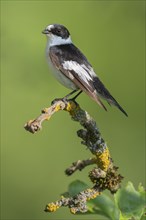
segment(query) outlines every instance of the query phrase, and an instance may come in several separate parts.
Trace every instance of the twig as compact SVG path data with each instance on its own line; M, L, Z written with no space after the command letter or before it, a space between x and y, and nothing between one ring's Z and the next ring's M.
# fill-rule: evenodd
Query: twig
M51 107L43 109L42 112L42 114L37 117L37 118L33 120L29 120L24 126L25 129L30 132L34 134L35 133L42 129L42 125L43 121L47 120L51 119L50 118L54 113L59 111L60 110L64 110L66 107L66 103L61 100L59 100L55 102L51 105Z
M75 162L73 162L71 166L65 170L66 175L68 175L68 176L73 174L75 171L79 170L80 171L86 167L86 166L91 165L96 163L96 158L89 158L91 159L83 160L79 160Z

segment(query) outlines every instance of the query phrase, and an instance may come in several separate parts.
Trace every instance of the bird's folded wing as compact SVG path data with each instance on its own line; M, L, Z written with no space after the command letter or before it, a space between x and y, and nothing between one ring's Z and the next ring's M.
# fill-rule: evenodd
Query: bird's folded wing
M106 108L101 101L97 94L97 91L93 83L93 73L95 77L95 74L91 66L87 66L84 64L80 64L76 61L73 61L73 60L61 62L62 61L60 56L57 55L59 54L51 53L50 51L49 55L52 62L56 69L60 71L69 79L80 89L82 90L98 103L98 104L106 110Z

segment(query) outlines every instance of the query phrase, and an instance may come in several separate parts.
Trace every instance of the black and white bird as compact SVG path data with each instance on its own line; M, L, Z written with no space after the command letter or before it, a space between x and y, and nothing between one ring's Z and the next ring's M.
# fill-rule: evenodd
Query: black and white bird
M72 42L70 34L67 28L62 25L58 24L52 24L48 25L42 33L47 36L47 41L46 52L47 60L52 69L53 72L58 81L66 87L73 90L69 95L77 91L81 91L74 97L76 97L83 91L102 107L107 110L103 103L101 102L100 98L104 99L111 105L113 105L120 109L127 117L127 114L106 88L95 73L91 65L83 54Z

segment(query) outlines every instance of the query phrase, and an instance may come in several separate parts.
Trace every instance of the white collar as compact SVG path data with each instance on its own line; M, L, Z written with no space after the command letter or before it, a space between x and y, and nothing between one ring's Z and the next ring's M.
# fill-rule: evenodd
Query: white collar
M72 42L70 35L67 39L63 39L59 36L55 36L52 34L50 35L49 36L48 41L48 45L49 47L54 46L67 44L71 44Z

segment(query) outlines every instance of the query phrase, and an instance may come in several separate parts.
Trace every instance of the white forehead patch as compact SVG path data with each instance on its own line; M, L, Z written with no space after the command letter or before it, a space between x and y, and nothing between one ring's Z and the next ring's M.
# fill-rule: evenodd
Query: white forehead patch
M54 28L54 25L48 25L47 28L49 31L53 28Z

